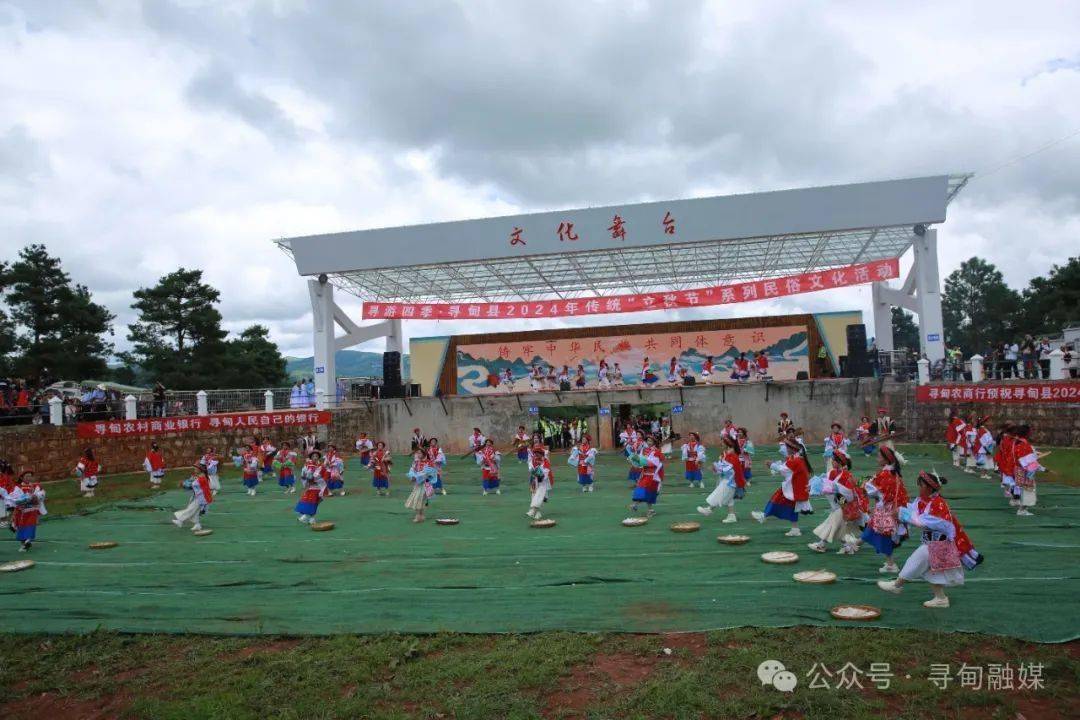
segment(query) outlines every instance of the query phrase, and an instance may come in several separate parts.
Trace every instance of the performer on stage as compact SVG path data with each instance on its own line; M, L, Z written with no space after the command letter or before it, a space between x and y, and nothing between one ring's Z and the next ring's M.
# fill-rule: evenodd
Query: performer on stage
M664 457L658 445L658 439L653 435L646 435L645 440L645 448L641 453L633 456L630 461L643 469L632 494L632 503L630 508L633 512L637 512L640 504L644 503L647 507L647 516L651 518L655 513L654 507L658 500L664 476Z
M754 365L754 371L757 379L765 379L769 374L769 360L767 354L763 351L761 351L756 354Z
M736 522L737 518L734 509L735 502L745 496L745 479L742 460L738 451L738 442L725 437L723 441L725 452L713 465L713 469L717 476L717 486L706 499L706 505L697 507L697 511L706 516L711 515L716 508L727 507L728 512L722 522L727 524Z
M921 579L931 584L934 597L922 604L929 608L949 608L950 602L944 591L945 587L954 587L964 584L965 569L972 570L985 559L976 549L940 492L947 479L933 473L921 472L918 479L919 498L900 509L900 520L912 527L921 528L921 544L907 560L895 580L879 581L878 586L887 592L900 593L907 582Z
M292 450L289 443L283 442L281 448L275 455L273 466L277 474L279 487L281 487L284 494L295 493L295 472L297 457L297 453Z
M482 475L482 494L486 496L491 490L497 495L501 494L500 486L501 454L496 450L492 439L486 438L479 452L475 455L477 464L481 467Z
M314 524L317 511L322 500L328 493L326 479L327 471L324 465L322 456L318 451L314 451L309 454L301 473L301 481L303 490L294 509L297 514L298 522Z
M855 554L857 548L856 543L861 534L864 516L856 491L856 484L850 472L851 460L843 450L836 449L830 458L832 466L826 478L824 493L829 501L830 512L825 520L812 531L820 539L807 547L816 552L824 553L831 542L842 542L839 554Z
M427 460L431 466L435 468L436 475L432 487L435 492L439 492L443 495L447 494L446 490L443 485L442 471L446 464L446 457L438 443L438 438L429 438L429 443L427 451Z
M516 433L513 438L513 445L516 452L516 458L519 463L525 463L528 459L528 449L530 442L529 436L524 425L519 425Z
M670 385L674 385L679 382L681 366L677 358L673 356L670 360L667 373L667 380Z
M329 444L327 448L323 463L326 471L327 484L326 491L326 496L332 496L335 492L340 496L344 496L346 492L344 485L344 479L343 475L345 467L344 459L339 455L335 445ZM370 468L371 459L369 455L369 461L366 467Z
M899 509L910 501L903 480L901 466L904 461L903 456L889 447L882 445L878 450L880 471L864 487L868 495L876 501L868 522L862 534L862 540L874 547L876 552L885 557L885 562L878 572L883 573L897 573L899 569L893 559L893 553L906 537L907 529L898 519Z
M575 387L580 390L585 389L587 383L585 370L583 365L579 364L576 369L575 380Z
M842 427L839 423L835 422L831 424L831 432L824 440L824 456L827 463L836 450L838 450L847 457L849 450L850 441L845 434Z
M508 367L503 370L501 377L501 383L506 392L509 393L513 392L514 386L514 377L511 368Z
M739 382L744 382L748 380L750 376L750 366L749 362L746 358L745 353L740 353L739 357L734 360L732 368L731 379L735 380Z
M150 487L156 489L160 487L163 478L165 474L165 461L159 447L156 442L152 443L144 458L144 468L149 474Z
M787 453L786 461L777 461L770 465L770 474L782 474L784 478L780 487L774 492L763 511L755 511L750 514L761 524L770 516L791 522L791 527L785 536L794 537L801 536L801 531L798 526L799 514L813 514L813 509L809 501L809 483L812 472L805 446L792 436L794 431L790 428L784 442Z
M220 490L219 468L220 462L212 446L208 446L197 464L201 464L205 467L212 494L216 495Z
M708 356L702 364L701 371L700 372L703 384L708 384L711 382L711 378L714 372L714 367L713 356Z
M621 387L624 385L623 372L618 362L614 362L611 375L613 386L617 387Z
M412 480L413 488L405 503L405 507L414 511L414 516L412 520L414 523L423 522L425 518L425 511L430 499L435 493L434 483L437 476L437 468L428 458L427 454L423 449L419 449L413 453L413 460L407 475Z
M174 512L172 521L178 528L182 528L184 523L190 521L192 525L190 529L194 532L202 529L201 522L201 516L206 514L208 507L213 501L213 494L206 468L203 464L195 465L195 472L188 478L184 480L182 484L185 489L189 489L193 493L190 502L184 509Z
M393 463L392 458L387 449L386 443L378 440L373 451L369 467L373 472L372 486L375 490L377 496L390 496L390 469Z
M659 378L652 372L651 367L650 359L646 356L643 360L641 372L641 381L643 385L649 386L658 382Z
M360 463L367 468L370 462L371 453L374 448L374 442L368 437L368 433L364 432L360 432L358 438L355 443L355 450L360 454Z
M531 450L529 462L531 498L530 507L526 515L536 521L542 517L541 508L547 497L548 492L552 489L554 480L547 449L543 444L536 444Z
M579 484L583 493L593 491L596 456L596 449L591 446L591 438L590 434L585 434L579 444L574 447L571 451L568 463L571 467L576 467Z
M11 493L10 501L13 508L11 527L15 534L16 541L21 543L19 552L28 552L36 538L36 531L39 519L47 514L45 503L46 493L36 481L32 470L25 470L19 477L19 484Z
M259 475L260 463L257 451L257 446L253 445L244 449L241 461L242 483L245 486L247 495L252 496L256 496L256 489L260 481Z
M1012 453L1015 458L1015 467L1013 478L1019 491L1017 516L1031 516L1030 508L1035 507L1037 500L1037 491L1036 474L1047 470L1039 462L1044 453L1038 453L1030 442L1031 431L1029 425L1020 425L1015 428L1014 432L1015 438Z
M98 483L98 475L101 470L101 467L92 449L87 447L75 468L75 473L80 479L80 491L84 497L93 497Z
M601 358L598 367L598 388L603 389L610 387L609 372L609 368L605 358Z
M945 432L945 440L952 457L952 465L960 469L964 454L964 435L966 431L966 424L955 410L950 413L950 420Z
M682 459L685 465L685 478L691 488L696 487L703 488L702 466L706 459L706 448L701 444L699 434L695 432L688 432L689 441L681 446Z

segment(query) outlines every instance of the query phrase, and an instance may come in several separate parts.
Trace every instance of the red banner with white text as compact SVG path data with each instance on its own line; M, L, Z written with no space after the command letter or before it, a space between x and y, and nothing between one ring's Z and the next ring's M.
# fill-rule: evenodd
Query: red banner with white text
M947 384L922 385L916 388L916 401L924 403L990 403L995 402L1018 403L1080 403L1080 381L1048 381L1031 383L1009 383Z
M899 278L899 258L893 258L828 270L771 279L677 291L525 302L433 303L364 302L362 315L363 319L480 320L583 316L711 306L755 301Z
M274 428L319 425L328 425L332 419L329 411L307 410L294 411L216 414L203 416L192 416L85 422L77 423L77 436L83 438L123 437L197 431L205 431L251 429L254 433Z

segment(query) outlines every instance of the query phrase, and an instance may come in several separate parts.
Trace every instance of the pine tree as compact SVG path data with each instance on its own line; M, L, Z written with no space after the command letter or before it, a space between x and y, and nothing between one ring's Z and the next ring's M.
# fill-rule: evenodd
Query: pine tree
M985 354L989 347L1012 338L1017 332L1015 319L1020 308L1020 295L1007 286L1000 271L992 264L976 256L962 263L960 268L946 277L942 305L946 341L951 345L959 345L965 357L977 353Z
M269 339L269 330L264 326L256 324L245 329L237 339L229 341L228 346L229 363L233 370L230 386L240 388L263 387L272 387L281 385L287 382L286 362L275 343Z
M221 293L202 281L202 270L180 269L162 277L154 287L135 290L132 308L139 312L138 322L129 325L128 339L134 344L132 351L124 355L125 362L138 364L153 380L175 389L191 389L220 386L220 381L226 377L228 360L225 330L221 327L222 317L216 306Z
M76 380L104 377L107 371L107 358L112 352L112 345L104 336L111 333L111 323L114 317L106 308L93 302L86 286L72 284L59 259L50 256L44 245L32 245L23 249L7 274L9 289L7 299L16 329L16 347L19 352L13 361L14 373L32 379L41 379L45 376Z

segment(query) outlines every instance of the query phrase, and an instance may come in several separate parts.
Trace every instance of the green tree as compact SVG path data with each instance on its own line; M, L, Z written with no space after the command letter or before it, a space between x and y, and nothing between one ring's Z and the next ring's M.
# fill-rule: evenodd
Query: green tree
M19 352L13 363L16 373L33 379L45 375L70 379L104 376L107 371L107 358L112 352L112 345L104 336L112 334L111 325L114 316L102 306L94 303L86 286L72 284L59 259L50 256L43 245L30 245L22 250L7 274L9 289L7 299L16 329L16 346Z
M139 365L151 379L174 389L193 389L220 386L220 382L228 373L226 333L221 327L222 317L216 306L220 296L216 289L202 281L202 270L180 269L162 277L154 287L135 290L133 307L138 313L138 321L130 325L128 337L134 348L123 356L126 363Z
M228 342L228 353L231 372L229 386L238 388L271 387L285 384L288 379L285 370L287 361L280 353L278 346L269 339L269 330L264 326L256 324L245 329L238 338Z
M1019 294L1006 285L1000 271L992 264L974 256L946 278L942 303L945 335L947 343L959 345L964 354L984 353L989 346L1012 338L1016 334L1015 317L1021 305Z
M16 340L14 324L5 311L5 307L0 305L0 373L6 374L10 372L12 355L16 346ZM8 264L0 261L0 300L4 297L8 286L10 271Z
M899 307L892 307L892 316L893 342L895 349L907 349L918 353L920 348L919 327L911 314Z
M1071 323L1080 322L1080 256L1071 258L1062 266L1054 265L1045 277L1036 277L1031 280L1028 288L1023 291L1021 320L1023 333L1035 335L1058 334Z

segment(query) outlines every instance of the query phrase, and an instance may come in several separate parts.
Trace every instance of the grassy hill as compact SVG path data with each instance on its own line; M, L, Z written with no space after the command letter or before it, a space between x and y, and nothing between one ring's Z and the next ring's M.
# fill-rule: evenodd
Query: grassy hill
M382 353L346 350L337 351L335 356L337 376L354 377L361 376L382 377ZM291 380L313 376L314 360L312 356L302 358L286 356L286 372ZM404 361L403 375L409 377L409 358L406 354Z

